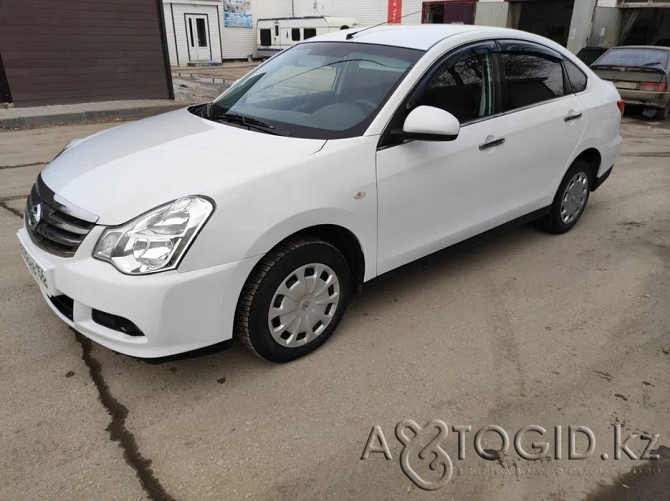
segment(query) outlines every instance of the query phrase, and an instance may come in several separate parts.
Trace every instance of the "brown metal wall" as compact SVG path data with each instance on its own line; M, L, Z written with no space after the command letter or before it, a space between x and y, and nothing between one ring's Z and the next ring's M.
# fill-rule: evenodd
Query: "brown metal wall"
M38 105L128 99L170 98L172 92L162 33L163 27L159 0L0 0L0 51L12 97L16 106L34 106Z

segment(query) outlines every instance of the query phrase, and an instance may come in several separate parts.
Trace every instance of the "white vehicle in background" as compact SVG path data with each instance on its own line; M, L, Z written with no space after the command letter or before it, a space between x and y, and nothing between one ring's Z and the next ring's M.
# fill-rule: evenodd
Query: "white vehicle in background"
M308 16L302 17L259 19L257 25L257 52L260 57L270 57L283 50L307 39L333 32L358 27L359 25L356 19L348 17Z

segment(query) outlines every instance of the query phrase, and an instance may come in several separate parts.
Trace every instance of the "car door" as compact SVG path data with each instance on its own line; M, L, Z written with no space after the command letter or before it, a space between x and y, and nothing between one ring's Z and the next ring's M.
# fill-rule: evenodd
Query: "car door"
M378 210L378 272L383 273L500 224L502 213L510 209L501 207L501 198L506 198L514 183L509 180L508 148L504 141L506 119L500 113L502 104L496 77L496 43L482 42L458 49L439 61L418 85L398 111L381 140L377 156ZM408 112L420 105L436 106L450 112L461 122L460 134L455 140L447 142L414 141L406 142L394 141L390 130L401 129Z
M504 123L508 168L508 174L516 179L515 186L508 196L516 198L519 205L519 212L525 213L540 209L551 204L556 191L585 129L586 121L584 105L571 89L569 80L562 64L563 57L557 52L549 48L528 42L510 40L500 42L501 77L503 84Z

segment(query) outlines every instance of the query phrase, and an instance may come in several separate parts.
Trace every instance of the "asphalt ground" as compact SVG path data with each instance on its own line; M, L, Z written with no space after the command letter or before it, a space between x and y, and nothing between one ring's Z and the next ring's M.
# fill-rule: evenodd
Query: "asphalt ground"
M670 490L667 456L670 434L670 125L627 116L623 122L624 148L611 177L592 197L580 224L564 236L549 236L529 225L442 252L374 281L353 301L339 329L318 352L288 365L273 365L257 359L235 341L230 347L152 363L117 354L76 335L49 310L22 260L15 237L27 194L39 171L70 140L117 124L102 123L0 132L0 490L1 499L633 499L660 498ZM510 438L509 450L484 460L475 451L474 436L488 425L499 425ZM450 481L442 487L445 469L430 470L420 450L435 451L435 421L447 423L449 433L440 443L452 462ZM523 460L512 444L517 430L530 425L541 425L548 433L528 432L521 445L530 451L530 441L550 443L549 459ZM569 459L569 426L589 427L597 441L589 459ZM637 459L653 437L660 460L615 459L615 426L620 428ZM440 490L423 491L402 470L404 457L418 477ZM494 432L483 433L482 449L499 451L503 440ZM452 426L470 426L471 432L463 432L464 459L459 459L458 434ZM368 460L361 459L374 426L379 426ZM586 434L575 432L576 452L587 450ZM561 426L561 460L555 455L556 427ZM413 441L409 418L422 427ZM396 437L396 424L399 428L409 439L406 446ZM383 434L389 454L378 442Z

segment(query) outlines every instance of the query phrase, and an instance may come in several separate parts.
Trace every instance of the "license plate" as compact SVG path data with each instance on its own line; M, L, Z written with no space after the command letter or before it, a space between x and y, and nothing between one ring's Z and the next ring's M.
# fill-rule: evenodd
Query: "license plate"
M614 82L615 87L622 89L628 89L632 90L637 89L637 83L633 82L626 82L616 81L618 82Z
M28 268L32 275L38 283L41 286L46 290L49 295L53 295L53 291L49 271L43 266L37 262L37 261L29 252L21 242L19 244L22 256Z

